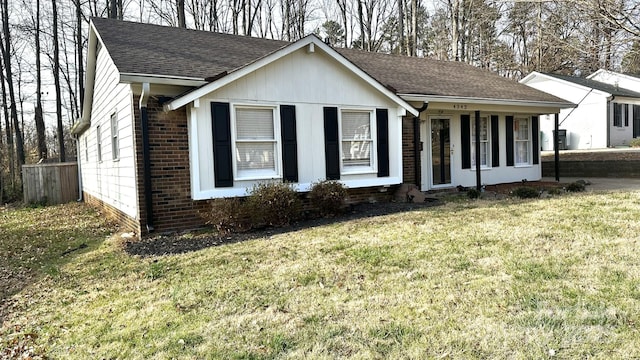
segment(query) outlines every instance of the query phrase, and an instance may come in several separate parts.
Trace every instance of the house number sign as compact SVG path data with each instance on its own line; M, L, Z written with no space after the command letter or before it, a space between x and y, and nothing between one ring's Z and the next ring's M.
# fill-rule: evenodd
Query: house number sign
M466 110L468 106L467 104L453 104L453 109L457 109Z

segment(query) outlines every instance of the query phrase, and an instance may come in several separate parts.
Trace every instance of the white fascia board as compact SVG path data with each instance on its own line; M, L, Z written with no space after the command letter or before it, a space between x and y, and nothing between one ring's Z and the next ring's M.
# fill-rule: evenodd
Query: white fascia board
M606 73L617 75L622 75L624 74L616 73L604 69L600 69L595 72L591 74L586 77L587 79L591 79L595 77L601 73L605 72Z
M551 76L544 74L536 72L532 72L520 81L519 82L528 86L528 82L538 76L548 80L554 81L572 86L580 89L586 91L590 91L597 94L607 97L613 96L610 93L600 90L582 85L569 81Z
M450 96L427 95L412 94L400 94L398 95L407 101L441 102L446 103L482 104L487 105L521 106L538 107L547 107L570 108L576 107L577 105L568 102L566 103L550 102L523 100L502 99L482 98L454 97Z
M376 80L349 61L336 51L322 41L316 35L309 35L297 41L249 64L241 68L232 71L225 76L189 93L175 99L164 105L165 112L177 109L226 85L293 52L310 44L321 49L328 55L340 63L397 104L401 106L411 113L417 116L417 111L405 101L385 87Z
M158 75L154 74L120 73L120 83L146 83L153 84L172 85L196 87L208 84L205 80L201 78L184 77L176 76Z

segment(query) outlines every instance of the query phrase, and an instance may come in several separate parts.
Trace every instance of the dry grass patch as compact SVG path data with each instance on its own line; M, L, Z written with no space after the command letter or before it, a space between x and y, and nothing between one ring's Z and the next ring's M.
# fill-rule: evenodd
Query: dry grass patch
M78 358L229 358L233 359L310 358L527 358L640 358L640 342L637 329L640 319L640 256L637 251L640 231L640 193L589 193L542 200L462 201L438 207L321 226L179 255L145 258L130 257L110 239L79 255L15 297L22 306L8 319L11 326L19 324L22 333L38 333L36 344L51 357ZM24 300L46 287L47 293ZM16 335L5 328L2 338Z

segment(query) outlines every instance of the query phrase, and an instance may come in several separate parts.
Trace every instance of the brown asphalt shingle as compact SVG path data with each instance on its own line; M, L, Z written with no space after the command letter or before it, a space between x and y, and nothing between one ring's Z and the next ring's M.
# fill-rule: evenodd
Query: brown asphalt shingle
M290 44L288 42L234 35L99 18L92 18L94 25L120 73L158 75L204 79L241 68ZM400 94L438 95L468 98L551 102L568 104L566 101L485 70L464 63L398 56L347 49L335 49L341 54L381 83Z

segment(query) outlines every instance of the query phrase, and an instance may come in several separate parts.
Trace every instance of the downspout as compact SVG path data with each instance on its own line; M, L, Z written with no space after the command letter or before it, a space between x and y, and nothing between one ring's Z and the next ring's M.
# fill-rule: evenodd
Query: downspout
M429 103L425 101L421 107L415 109L418 111L418 115L413 118L414 142L414 166L415 182L416 186L421 187L421 174L420 153L422 150L420 144L421 144L420 135L420 113L421 113L427 110Z
M557 114L554 114L554 133L553 137L554 145L554 154L555 176L555 180L559 182L560 181L559 172L559 161L560 163L559 154L559 143L558 145L559 137L559 113L555 113Z
M477 191L482 191L481 169L480 158L481 160L480 153L480 111L475 111L475 152L476 174L476 187Z
M83 187L82 183L81 164L81 155L79 151L80 147L80 143L79 136L74 134L74 138L76 142L77 163L78 183L78 189L79 193L78 197L77 202L82 202L83 200L83 193L82 189Z
M146 228L148 232L154 232L153 219L152 192L151 184L150 163L150 152L149 139L147 103L149 96L150 87L149 83L143 83L141 92L139 105L141 121L143 165L143 175L144 197L146 217Z
M611 98L607 100L606 117L606 148L611 147L610 134L611 129L610 128L613 121L612 122L611 113L611 107L614 106L612 102L615 98L615 96L611 96Z

